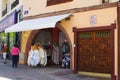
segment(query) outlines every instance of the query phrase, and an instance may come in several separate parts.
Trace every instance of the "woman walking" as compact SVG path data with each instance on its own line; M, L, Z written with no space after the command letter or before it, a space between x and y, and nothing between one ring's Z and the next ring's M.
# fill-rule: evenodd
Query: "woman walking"
M3 56L4 64L6 64L6 60L8 52L8 49L7 44L5 44L2 50Z
M15 44L11 51L12 55L12 67L15 68L13 67L17 68L18 61L19 57L19 49L17 45Z

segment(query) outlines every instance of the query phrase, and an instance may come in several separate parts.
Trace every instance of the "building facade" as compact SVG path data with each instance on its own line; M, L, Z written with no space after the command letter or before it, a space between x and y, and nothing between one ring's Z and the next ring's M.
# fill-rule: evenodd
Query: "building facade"
M120 4L118 0L90 0L92 1L86 0L40 0L39 2L36 0L24 0L23 3L23 21L28 22L33 20L34 22L37 19L45 19L44 24L48 24L49 20L53 20L50 18L54 18L51 16L59 16L67 14L71 14L61 20L57 21L56 22L55 26L51 28L50 27L41 29L36 28L26 31L28 29L22 31L21 46L21 54L24 55L22 59L21 58L20 63L26 63L27 61L28 54L29 48L30 47L32 43L39 42L44 45L51 41L52 45L55 41L59 43L60 50L60 54L62 54L61 51L62 44L66 38L68 41L70 46L71 64L71 69L73 73L77 73L81 75L98 76L105 77L109 78L113 80L120 80L120 68L119 70L120 64L120 58L119 60L120 52L119 46L120 40L119 29L120 23L120 19L119 21L120 15ZM20 23L22 24L23 23L24 25L24 22ZM22 27L24 28L25 27L26 29L26 26ZM36 25L32 25L30 26L34 26ZM47 18L49 17L50 19ZM42 25L37 25L40 26Z
M0 44L7 44L9 48L9 52L10 51L14 44L17 43L19 46L20 48L20 33L17 32L17 33L12 32L14 33L6 33L4 32L6 28L7 28L15 24L21 20L22 18L21 14L22 15L21 11L22 13L22 5L21 1L17 0L1 0L0 3L1 8L0 6L1 10L0 8Z

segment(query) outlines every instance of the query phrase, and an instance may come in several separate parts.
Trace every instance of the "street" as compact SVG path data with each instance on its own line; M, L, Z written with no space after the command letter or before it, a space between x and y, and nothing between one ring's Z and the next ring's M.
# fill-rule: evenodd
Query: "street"
M73 73L69 70L71 69L63 69L57 66L50 66L35 68L29 67L26 65L20 65L19 63L18 68L12 68L11 63L12 63L11 61L7 61L6 65L5 63L4 65L3 62L0 58L0 80L107 80L109 79L97 78L82 76L80 76L76 74L71 74Z

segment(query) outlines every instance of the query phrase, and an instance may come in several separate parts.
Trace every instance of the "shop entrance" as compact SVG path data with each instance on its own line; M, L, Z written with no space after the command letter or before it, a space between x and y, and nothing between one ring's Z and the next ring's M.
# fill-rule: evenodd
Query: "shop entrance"
M101 73L106 73L111 74L112 70L111 72L112 68L111 70L112 60L112 53L111 49L112 51L111 47L112 49L111 45L112 47L111 42L111 31L109 30L106 30L102 31L92 31L82 32L78 32L78 37L77 35L78 39L77 37L78 41L78 53L77 57L78 55L77 61L78 65L77 68L78 66L78 71L92 72Z
M42 29L37 32L34 38L31 43L38 43L43 46L44 46L45 49L47 53L48 59L47 65L57 65L61 66L62 64L63 56L64 58L62 51L63 44L66 39L67 41L67 39L64 33L59 29L55 27L55 28ZM57 42L58 47L57 51L54 50L54 48L56 45ZM57 55L53 55L56 54L55 52L59 52L58 53ZM50 58L50 62L49 60ZM70 52L69 53L70 55Z

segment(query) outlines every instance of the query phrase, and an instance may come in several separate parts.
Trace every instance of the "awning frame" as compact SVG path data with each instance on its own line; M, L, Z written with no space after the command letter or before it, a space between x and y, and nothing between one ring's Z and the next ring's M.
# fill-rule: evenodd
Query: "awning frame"
M28 20L26 20L19 22L18 23L11 26L5 29L5 31L6 33L11 32L18 32L23 31L34 30L48 28L54 28L56 24L56 23L68 17L70 17L71 14L72 16L71 12L70 14L66 14L54 16L47 17L34 19Z

